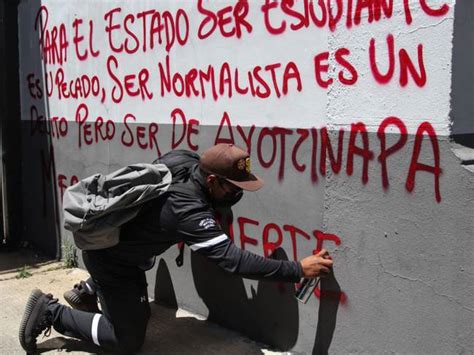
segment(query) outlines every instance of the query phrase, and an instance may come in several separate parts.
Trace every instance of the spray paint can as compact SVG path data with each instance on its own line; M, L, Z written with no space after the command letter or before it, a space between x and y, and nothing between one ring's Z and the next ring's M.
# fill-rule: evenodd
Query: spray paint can
M300 285L300 287L296 290L295 295L296 299L301 302L305 304L306 304L309 299L313 293L313 292L315 288L319 283L320 282L320 278L308 279L310 278L304 278Z

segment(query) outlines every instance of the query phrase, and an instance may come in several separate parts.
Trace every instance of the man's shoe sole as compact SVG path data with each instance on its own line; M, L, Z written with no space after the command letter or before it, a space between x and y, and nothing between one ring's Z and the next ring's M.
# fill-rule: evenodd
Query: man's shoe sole
M40 290L36 289L32 291L26 304L25 311L21 323L20 322L19 339L20 343L23 349L28 352L35 351L36 349L36 343L32 344L26 344L25 335L26 326L29 319L38 301L44 293Z
M100 311L96 305L85 304L81 302L80 298L77 294L72 291L66 291L63 295L64 298L70 306L74 309L92 313L100 313Z

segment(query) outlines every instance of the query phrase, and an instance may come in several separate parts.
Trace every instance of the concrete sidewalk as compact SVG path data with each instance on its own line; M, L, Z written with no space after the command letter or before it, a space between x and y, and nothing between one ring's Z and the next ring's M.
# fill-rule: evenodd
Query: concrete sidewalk
M26 301L30 293L34 288L38 288L59 298L60 302L64 302L61 294L75 283L82 279L86 279L89 275L82 269L65 269L62 263L56 262L43 262L36 260L34 256L15 253L8 253L0 252L0 259L0 354L24 354L18 340L18 330ZM175 310L161 306L151 302L152 316L148 326L146 342L140 354L282 354L266 350L264 345L255 342L232 331L225 329L183 310ZM65 337L53 330L49 338L38 338L38 353L59 354L66 352L73 354L80 354L101 353L95 346L73 339ZM20 274L26 277L28 272L32 275L24 278L19 278ZM21 265L28 265L23 271Z

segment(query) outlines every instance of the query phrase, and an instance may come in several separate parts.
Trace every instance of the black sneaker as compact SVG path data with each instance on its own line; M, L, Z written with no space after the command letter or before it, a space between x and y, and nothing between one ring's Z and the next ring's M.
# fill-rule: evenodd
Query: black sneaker
M45 294L39 289L32 290L32 292L27 302L22 320L20 325L19 336L19 340L21 345L26 352L31 352L36 350L36 338L46 329L45 336L49 336L52 324L52 315L48 308L48 305L58 302L58 299L53 298L52 294Z
M96 293L87 285L85 281L80 281L80 284L75 284L73 289L65 292L63 296L65 300L69 303L72 308L88 312L95 313L100 313L98 306Z

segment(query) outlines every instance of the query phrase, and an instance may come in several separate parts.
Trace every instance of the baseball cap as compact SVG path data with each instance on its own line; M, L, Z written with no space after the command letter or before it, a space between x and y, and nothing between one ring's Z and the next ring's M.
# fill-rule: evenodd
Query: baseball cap
M248 152L233 144L220 143L206 150L201 156L199 164L201 169L208 173L217 175L224 178L231 183L247 191L257 191L263 186L264 182L261 178L251 173L251 164Z

